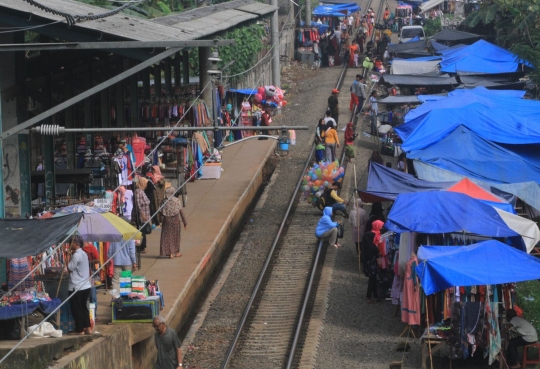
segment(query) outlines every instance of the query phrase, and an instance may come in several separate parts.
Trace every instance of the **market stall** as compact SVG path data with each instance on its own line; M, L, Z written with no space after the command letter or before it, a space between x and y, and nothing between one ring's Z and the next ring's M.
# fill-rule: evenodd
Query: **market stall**
M427 234L438 234L447 236L452 233L464 235L479 235L483 237L506 239L510 244L518 249L530 252L540 240L540 231L534 222L496 208L464 194L446 191L427 191L423 192L402 194L398 196L388 216L388 220L385 224L386 228L397 233L410 232L417 232ZM419 207L418 204L424 204L429 208Z
M500 333L505 323L503 309L515 308L515 290L512 283L540 279L540 263L539 259L495 240L491 240L465 246L421 246L418 250L418 264L415 269L423 291L427 295L424 299L429 312L426 316L428 327L422 336L422 368L426 368L427 357L444 348L448 348L447 353L451 359L458 358L468 359L477 350L484 352L490 364L494 361L495 357L505 346L502 341L506 338ZM438 319L439 313L434 309L439 300L444 305L442 317ZM462 337L468 338L463 342Z
M8 269L7 274L1 278L7 281L0 294L0 339L19 339L29 325L29 316L38 312L44 315L50 313L60 305L62 301L57 295L58 288L50 288L43 282L43 278L47 278L63 267L65 255L60 247L53 247L68 236L80 222L82 214L73 214L60 219L48 219L44 220L32 219L0 219L0 259L5 259ZM62 327L61 317L57 316L55 322L57 326Z

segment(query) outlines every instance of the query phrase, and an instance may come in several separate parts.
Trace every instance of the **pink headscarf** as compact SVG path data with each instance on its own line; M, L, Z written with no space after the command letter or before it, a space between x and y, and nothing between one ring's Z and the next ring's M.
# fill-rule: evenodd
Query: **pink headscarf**
M161 174L160 167L157 165L155 165L151 168L153 168L153 177L152 177L154 184L155 184L165 177Z
M377 220L372 223L372 231L375 235L374 242L375 245L379 246L381 235L381 233L380 232L384 224L382 221L378 220Z

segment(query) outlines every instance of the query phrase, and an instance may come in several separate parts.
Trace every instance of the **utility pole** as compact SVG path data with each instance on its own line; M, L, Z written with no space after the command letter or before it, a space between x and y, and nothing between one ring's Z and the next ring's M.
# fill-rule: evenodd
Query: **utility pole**
M278 10L276 9L273 14L271 21L271 41L273 49L272 50L272 81L273 85L279 87L281 86L280 77L280 59L279 55L280 47L279 31L278 20ZM278 1L276 0L270 0L270 4L275 7L278 8Z
M217 50L214 50L208 60L211 64L211 68L207 71L212 80L212 100L211 98L212 103L213 127L214 127L213 134L213 148L217 148L221 146L222 140L222 133L217 128L219 125L218 111L217 100L217 90L216 81L221 78L221 70L219 70L218 63L223 60L219 58L219 54Z
M311 25L311 0L306 0L306 10L305 19L306 27L310 27Z

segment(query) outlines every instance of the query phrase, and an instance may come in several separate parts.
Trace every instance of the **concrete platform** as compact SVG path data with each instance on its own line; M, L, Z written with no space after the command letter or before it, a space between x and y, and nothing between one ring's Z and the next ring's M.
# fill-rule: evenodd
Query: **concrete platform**
M155 230L147 237L148 253L142 255L142 268L134 275L142 275L151 280L159 280L160 287L165 299L165 307L161 314L172 328L180 329L196 306L198 298L204 291L229 242L239 229L243 215L255 199L263 181L263 169L276 144L276 140L251 140L225 148L223 152L223 171L219 180L198 180L187 185L188 197L187 206L184 210L188 223L187 230L182 230L181 257L172 259L159 257L160 230ZM111 324L110 294L98 289L98 322L96 330L103 336L56 361L50 368L105 368L109 367L122 368L151 368L156 354L153 339L154 331L150 323ZM32 346L39 346L42 341L30 340L24 347L25 355L31 356Z

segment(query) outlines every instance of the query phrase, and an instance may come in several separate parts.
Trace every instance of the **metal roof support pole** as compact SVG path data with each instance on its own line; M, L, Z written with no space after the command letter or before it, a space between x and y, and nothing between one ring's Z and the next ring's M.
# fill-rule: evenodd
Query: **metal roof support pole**
M182 84L185 85L189 85L189 51L187 50L182 50Z
M173 62L174 74L174 85L175 89L178 89L181 85L181 60L182 54L178 51L175 55Z
M154 79L154 96L158 98L162 97L162 87L161 80L162 82L161 71L161 67L160 63L158 63L154 65L154 71L153 75Z
M280 48L280 44L278 20L278 9L276 9L272 15L271 24L271 41L273 49L272 50L272 82L274 86L279 87L281 86L280 77L280 59L279 54ZM270 4L278 8L278 0L270 0ZM257 87L256 85L252 87Z
M172 69L171 71L172 66L172 62L171 57L169 57L164 59L164 75L165 89L165 93L167 96L171 95L172 77Z
M306 10L305 19L306 27L310 27L311 25L311 1L309 0L306 1L306 5L305 12Z
M0 136L2 139L29 128L33 125L42 121L86 98L109 87L122 80L137 73L147 67L179 51L179 48L171 48L149 59L144 61L108 80L95 86L84 92L59 104L32 118L4 132Z
M199 88L202 92L203 88L204 90L202 94L202 99L207 103L211 102L212 96L212 90L209 88L204 89L204 88L210 80L210 75L209 77L208 70L210 69L209 64L208 58L210 57L210 48L206 47L198 47L199 53Z

